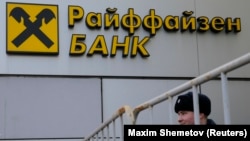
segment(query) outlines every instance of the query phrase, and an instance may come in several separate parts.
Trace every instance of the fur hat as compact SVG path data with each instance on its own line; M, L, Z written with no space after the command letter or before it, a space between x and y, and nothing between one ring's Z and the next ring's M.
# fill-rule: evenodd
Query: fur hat
M178 113L180 111L194 111L193 104L193 93L191 92L189 92L183 95L178 96L178 97L175 104L175 112ZM199 93L198 92L199 106L200 113L203 113L208 116L210 114L211 110L211 102L209 98L206 95Z

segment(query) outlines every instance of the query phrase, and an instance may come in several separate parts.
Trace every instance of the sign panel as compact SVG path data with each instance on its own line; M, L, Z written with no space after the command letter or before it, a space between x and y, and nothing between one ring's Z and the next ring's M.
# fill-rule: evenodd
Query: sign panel
M90 1L84 0L81 1L77 0L45 0L41 1L37 0L4 0L0 2L1 7L0 17L4 22L0 30L5 32L0 33L0 37L6 37L0 39L0 74L65 75L99 76L172 77L193 77L230 61L250 51L248 47L249 41L247 38L250 31L246 28L249 24L249 17L246 10L232 11L229 5L241 7L246 5L250 2L243 2L227 1L227 6L224 8L218 8L211 11L209 7L220 7L225 5L224 2L198 1L194 4L193 0L179 1L166 0L157 2L150 0L143 2L137 0L115 1L117 0L104 1L94 0ZM250 75L246 73L239 73L235 75L248 76ZM224 55L225 53L234 55Z

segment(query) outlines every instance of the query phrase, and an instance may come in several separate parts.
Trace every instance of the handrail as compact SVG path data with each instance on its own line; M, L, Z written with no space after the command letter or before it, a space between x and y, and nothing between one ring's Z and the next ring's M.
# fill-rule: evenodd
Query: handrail
M220 75L222 72L227 73L235 69L250 63L250 52L236 59L225 64L199 76L189 81L170 90L158 96L135 107L134 110L135 118L139 113L139 112L150 107L162 102L163 101L167 100L170 97L172 97L185 91L193 87L194 86L199 85L208 81Z
M121 116L126 113L127 113L127 117L129 117L131 121L134 121L134 117L133 116L131 107L127 105L126 105L124 106L123 106L116 111L110 118L101 124L101 126L94 130L94 132L87 137L86 138L85 140L89 140L96 135L101 131L103 130L114 121Z
M104 128L109 126L109 124L110 124L119 117L126 113L128 118L129 119L130 119L131 124L136 124L136 120L138 116L139 113L144 110L164 101L168 99L172 100L172 96L173 97L191 88L193 89L194 94L197 94L196 90L196 86L197 86L219 76L220 76L224 84L226 80L226 75L227 73L243 66L249 63L250 63L250 52L246 54L227 63L214 69L195 78L185 83L167 91L164 93L149 100L144 102L145 103L140 104L133 109L129 106L127 105L123 106L117 110L111 118L102 123L100 127L96 129L93 133L84 139L84 141L88 141L96 135L98 135L99 132L104 130ZM194 101L194 113L197 113L197 104L196 106ZM223 96L225 96L227 92L223 87ZM229 119L225 119L227 123L228 122L230 121ZM227 100L227 97L223 98ZM225 84L222 86L226 87ZM230 111L225 111L228 112ZM196 117L197 119L197 114ZM115 141L115 136L114 139Z

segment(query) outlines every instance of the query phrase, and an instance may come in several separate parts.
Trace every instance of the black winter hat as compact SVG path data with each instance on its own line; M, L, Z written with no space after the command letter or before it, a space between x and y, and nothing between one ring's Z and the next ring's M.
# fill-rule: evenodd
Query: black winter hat
M189 92L183 95L178 96L178 97L175 104L175 112L178 113L178 111L194 111L193 104L193 93L191 92ZM203 113L208 116L210 114L211 110L211 102L209 98L206 95L199 93L198 92L199 106L200 113Z

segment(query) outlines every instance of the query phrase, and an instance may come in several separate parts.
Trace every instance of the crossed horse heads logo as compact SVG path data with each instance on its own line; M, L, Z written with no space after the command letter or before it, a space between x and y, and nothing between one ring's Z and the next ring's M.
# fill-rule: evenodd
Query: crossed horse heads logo
M18 35L12 42L16 47L18 47L26 40L32 35L34 35L48 48L49 48L54 44L53 41L51 41L49 37L45 36L47 35L41 31L40 28L42 25L43 18L46 25L47 24L55 17L55 16L53 12L49 9L44 9L39 13L36 15L36 19L33 23L29 18L30 17L29 15L25 10L19 7L15 7L10 13L10 17L11 16L19 23L21 23L21 20L23 17L24 25L26 28L23 32Z

